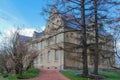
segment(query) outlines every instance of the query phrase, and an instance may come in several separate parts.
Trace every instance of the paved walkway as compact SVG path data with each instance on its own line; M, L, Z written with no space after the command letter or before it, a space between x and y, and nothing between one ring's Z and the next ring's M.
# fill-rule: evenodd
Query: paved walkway
M1 78L0 76L0 80L4 80Z
M4 79L0 77L0 80L7 80L9 79Z
M70 80L67 78L58 71L60 70L57 70L53 69L55 70L47 69L43 69L39 76L35 78L31 79L28 80Z
M4 79L0 77L0 80L6 80L8 79Z

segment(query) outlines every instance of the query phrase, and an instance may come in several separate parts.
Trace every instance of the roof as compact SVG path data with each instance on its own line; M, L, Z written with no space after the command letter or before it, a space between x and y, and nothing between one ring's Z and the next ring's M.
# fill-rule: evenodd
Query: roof
M106 34L106 31L104 29L98 28L98 33L103 36L107 35Z
M19 35L20 37L19 36L20 42L24 42L32 39L32 37L21 35Z
M34 31L33 37L37 37L36 38L40 37L44 35L44 31L40 32L38 32Z
M69 27L74 29L78 29L76 28L80 27L80 23L78 21L80 20L76 20L76 18L72 15L61 15L61 16L65 23L65 27Z

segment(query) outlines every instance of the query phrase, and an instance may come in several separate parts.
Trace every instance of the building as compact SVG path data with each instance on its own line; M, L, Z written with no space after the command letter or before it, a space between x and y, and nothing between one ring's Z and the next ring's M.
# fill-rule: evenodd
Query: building
M39 54L39 55L34 62L34 66L37 67L53 69L63 69L70 68L74 69L77 68L82 68L82 62L81 64L82 58L82 33L81 35L82 30L79 28L78 28L80 25L76 23L73 19L73 17L69 15L70 16L61 15L57 14L57 10L54 8L53 7L51 14L44 31L39 33L38 32L34 32L33 38L32 40L28 42L30 46L28 46L32 49L38 50ZM112 55L109 59L112 60L113 65L114 63L114 54L113 54L114 50L112 36L106 34L106 33L103 29L99 30L99 43L101 44L99 47L99 54L100 52L99 59L99 65L102 69L102 67L106 67L106 68L110 67L110 64L107 57ZM93 65L93 59L95 51L95 32L93 26L94 28L94 22L92 25L92 23L88 26L90 26L87 31L87 41L88 47L87 51L88 55L88 61L89 67L92 67ZM108 37L109 36L109 40L107 42ZM100 24L99 26L101 26Z

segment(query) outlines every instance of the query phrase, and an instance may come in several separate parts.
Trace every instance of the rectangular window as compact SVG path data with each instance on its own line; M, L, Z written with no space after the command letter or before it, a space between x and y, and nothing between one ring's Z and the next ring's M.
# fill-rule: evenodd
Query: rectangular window
M48 45L50 45L50 38L48 38Z
M43 55L41 53L40 57L40 61L42 64L43 60Z
M58 61L59 57L58 50L56 50L55 53L55 61Z
M29 47L30 51L32 48L32 43Z
M50 62L50 51L48 51L48 62Z
M42 41L41 44L41 49L44 49L44 41Z
M34 46L35 46L35 50L39 49L38 48L38 43L35 43Z
M93 65L94 61L94 55L92 53L90 56L90 64Z
M32 46L35 51L35 44L32 45Z
M35 60L35 62L37 65L39 61L38 56Z
M101 63L104 63L104 58L102 56Z
M41 48L40 44L41 44L39 41L38 45L39 51Z
M58 35L56 35L55 38L55 43L58 43Z
M34 44L32 44L32 49L34 49Z

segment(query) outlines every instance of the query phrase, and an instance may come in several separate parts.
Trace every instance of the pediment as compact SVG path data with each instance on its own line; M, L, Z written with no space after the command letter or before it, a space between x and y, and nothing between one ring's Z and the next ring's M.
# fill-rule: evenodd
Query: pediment
M55 32L59 29L61 29L59 28L63 25L63 21L61 17L60 16L56 16L55 18L50 19L47 23L45 30L46 33L50 33Z
M58 31L58 30L64 23L64 21L63 21L61 16L59 15L55 7L53 7L51 12L50 15L50 16L45 29L45 33L53 33L57 31Z

